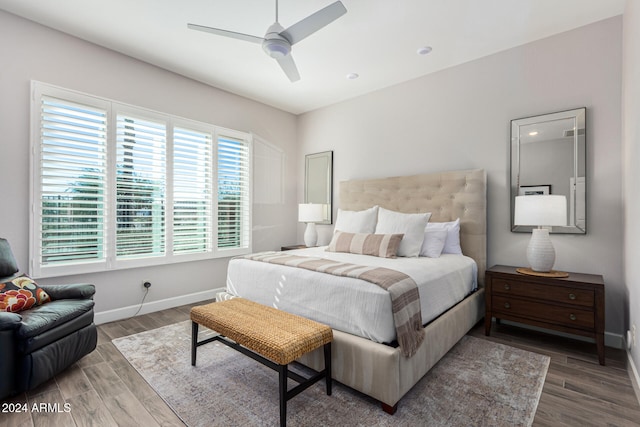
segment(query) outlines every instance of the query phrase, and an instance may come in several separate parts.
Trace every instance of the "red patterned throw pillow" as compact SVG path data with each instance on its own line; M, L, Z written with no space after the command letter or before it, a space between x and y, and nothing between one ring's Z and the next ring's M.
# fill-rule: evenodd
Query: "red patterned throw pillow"
M4 283L0 283L0 311L11 312L16 313L45 303L50 301L50 296L32 279L24 275Z

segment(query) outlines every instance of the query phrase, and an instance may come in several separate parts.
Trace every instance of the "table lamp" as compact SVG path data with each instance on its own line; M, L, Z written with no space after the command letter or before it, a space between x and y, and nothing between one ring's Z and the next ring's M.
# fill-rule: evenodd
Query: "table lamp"
M307 247L311 247L316 246L318 237L316 229L316 222L320 222L324 220L324 204L315 204L307 203L305 204L299 204L298 215L298 221L303 222L307 224L304 235L304 242Z
M543 227L567 225L567 210L566 195L528 195L526 196L516 196L515 201L514 224L518 225L537 226L532 231L532 235L526 251L528 262L533 273L550 273L555 262L555 251L549 236L549 229Z

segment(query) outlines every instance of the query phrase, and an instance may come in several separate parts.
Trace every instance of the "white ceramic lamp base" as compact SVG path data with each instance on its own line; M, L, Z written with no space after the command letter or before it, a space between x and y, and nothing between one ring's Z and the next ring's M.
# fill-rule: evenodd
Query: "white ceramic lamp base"
M317 243L317 240L318 236L316 228L316 224L312 222L308 223L307 224L304 235L304 241L306 246L309 247L315 247Z
M527 259L532 270L538 272L550 272L555 262L555 251L549 236L549 230L545 228L537 228L532 230L532 234L531 239L528 245L526 253Z

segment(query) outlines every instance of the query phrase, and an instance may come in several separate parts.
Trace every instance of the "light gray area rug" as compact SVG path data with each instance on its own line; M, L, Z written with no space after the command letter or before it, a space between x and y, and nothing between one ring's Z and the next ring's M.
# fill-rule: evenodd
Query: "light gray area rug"
M549 357L468 336L465 336L399 403L397 413L392 416L383 412L379 403L341 384L334 382L333 395L326 396L324 382L319 382L292 399L287 404L287 423L291 426L524 426L532 424L549 364ZM276 372L217 342L198 347L197 367L190 364L190 320L180 323L114 340L114 344L133 366L188 426L274 426L279 424L278 389L278 376ZM297 383L291 381L290 388Z

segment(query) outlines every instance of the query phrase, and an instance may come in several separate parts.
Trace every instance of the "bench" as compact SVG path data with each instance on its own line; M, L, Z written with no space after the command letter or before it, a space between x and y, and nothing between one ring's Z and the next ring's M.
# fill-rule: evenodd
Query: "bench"
M277 371L279 376L280 426L286 426L286 402L319 380L326 378L326 395L331 395L332 380L331 375L331 344L333 333L330 327L311 320L241 298L227 300L191 308L192 331L191 364L195 367L197 347L213 341L219 341L265 365ZM288 365L303 355L324 345L324 355L325 369L307 378L289 370ZM198 328L200 324L220 334L198 342ZM287 377L300 383L290 390L287 390Z

